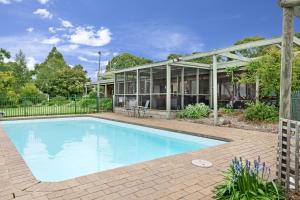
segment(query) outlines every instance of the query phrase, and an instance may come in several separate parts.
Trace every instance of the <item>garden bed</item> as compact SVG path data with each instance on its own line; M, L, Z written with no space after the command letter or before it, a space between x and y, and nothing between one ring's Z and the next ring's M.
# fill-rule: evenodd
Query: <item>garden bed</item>
M219 126L237 128L239 129L250 130L265 132L272 133L277 133L278 131L278 123L256 122L248 121L244 118L242 110L236 110L232 113L228 113L230 114L219 112ZM214 124L214 120L213 115L210 115L210 116L206 118L194 119L187 119L179 118L178 120L190 121L191 122L209 125L213 125Z

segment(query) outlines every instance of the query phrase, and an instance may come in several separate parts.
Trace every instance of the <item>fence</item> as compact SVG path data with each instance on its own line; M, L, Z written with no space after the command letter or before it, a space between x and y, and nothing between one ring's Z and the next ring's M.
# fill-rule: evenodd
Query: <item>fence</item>
M299 157L299 145L300 137L299 139L300 129L300 122L289 120L284 119L280 119L279 135L278 146L278 161L277 165L278 173L278 180L285 188L287 192L300 192L299 185Z
M104 98L98 99L95 97L57 97L49 99L42 99L39 97L26 97L28 98L16 99L0 98L0 114L3 114L4 117L10 117L31 116L54 115L79 114L95 113L102 111L109 111L112 103L112 99Z
M300 91L299 91L292 93L291 102L291 116L293 120L300 121Z

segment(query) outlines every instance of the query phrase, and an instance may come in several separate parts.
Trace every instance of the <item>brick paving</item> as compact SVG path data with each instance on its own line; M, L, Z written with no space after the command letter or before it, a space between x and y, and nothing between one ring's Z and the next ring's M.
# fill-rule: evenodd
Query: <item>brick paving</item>
M276 147L277 135L245 130L220 127L213 127L184 121L172 120L131 118L124 116L111 113L104 113L92 116L154 127L192 133L213 138L224 138L231 141L225 144L205 149L154 160L110 170L55 183L43 182L36 180L20 155L0 126L0 200L7 200L13 199L22 200L67 200L71 199L80 200L91 200L95 199L108 200L118 199L127 200L143 199L150 200L155 199L172 200L181 199L185 200L202 199L212 199L213 195L212 191L215 185L222 180L222 173L228 166L231 160L235 156L240 156L250 159L255 159L259 154L274 170L276 158ZM213 163L212 168L200 168L191 164L192 160L197 158L206 159Z

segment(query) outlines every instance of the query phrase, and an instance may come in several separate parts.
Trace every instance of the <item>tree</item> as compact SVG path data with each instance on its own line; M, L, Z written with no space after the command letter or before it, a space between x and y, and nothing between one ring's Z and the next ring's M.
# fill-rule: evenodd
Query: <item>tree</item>
M254 48L253 48L237 51L235 53L242 55L246 57L251 58L257 57L262 55L265 48L266 47L256 47ZM234 45L247 44L245 43L253 42L261 40L264 40L265 38L258 36L254 36L252 37L247 37L243 39L239 40L234 43Z
M69 67L66 63L64 59L62 54L55 48L57 47L53 47L51 51L49 53L45 61L42 63L35 66L36 80L36 84L39 89L45 93L49 94L51 92L52 86L50 85L50 81L56 78L56 74L58 71Z
M4 62L5 57L7 59L9 59L11 57L10 53L4 49L2 48L0 48L0 63Z
M117 56L113 57L111 61L110 60L106 68L106 71L110 71L119 70L136 66L145 64L152 63L153 61L149 59L138 57L129 53L124 53Z
M14 75L16 79L16 83L15 83L18 88L22 87L27 83L31 81L31 74L28 69L27 66L25 54L24 54L21 49L16 55L15 61L12 65L12 67L13 75Z
M49 82L49 95L52 96L65 96L82 95L84 90L84 86L85 84L88 80L86 76L86 73L81 66L82 65L78 65L74 68L68 67L58 70L54 79L53 77Z

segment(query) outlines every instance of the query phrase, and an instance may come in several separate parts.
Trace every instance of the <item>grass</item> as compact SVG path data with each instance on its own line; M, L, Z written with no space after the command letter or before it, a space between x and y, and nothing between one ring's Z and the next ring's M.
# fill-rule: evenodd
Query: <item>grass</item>
M91 107L83 108L79 106L75 108L75 106L69 106L65 105L61 106L52 106L44 105L42 106L20 107L12 108L0 108L0 112L4 112L5 113L5 117L10 117L29 116L34 116L49 115L53 115L72 114L76 114L91 113L96 111L96 109Z

